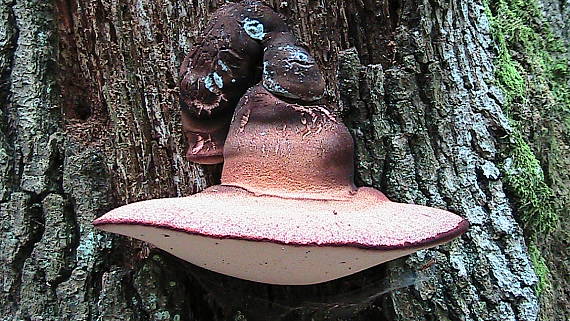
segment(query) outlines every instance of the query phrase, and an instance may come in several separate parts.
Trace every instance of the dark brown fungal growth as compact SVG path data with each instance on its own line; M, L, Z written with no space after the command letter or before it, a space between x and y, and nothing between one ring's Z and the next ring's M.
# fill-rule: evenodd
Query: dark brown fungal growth
M236 103L251 84L256 75L257 61L261 59L261 49L258 42L250 37L242 27L241 22L245 19L243 4L228 4L216 11L212 17L203 37L185 59L180 69L180 103L183 120L183 126L188 142L187 158L194 162L206 164L222 163L223 159L222 151L228 124L228 114L231 114Z
M223 162L223 148L227 133L231 117L221 115L213 119L198 120L192 117L188 113L182 112L182 127L189 147L186 154L187 159L193 162L203 164L218 164Z
M306 50L298 46L289 44L285 45L278 45L267 48L264 56L263 71L263 84L269 91L278 96L286 98L308 102L312 102L322 98L324 91L324 80L318 67L313 59Z
M223 148L230 118L237 103L247 90L261 80L268 91L283 98L311 102L321 98L324 90L324 80L314 60L306 50L298 45L296 39L280 16L270 8L258 1L246 1L239 3L230 3L217 10L213 15L203 37L185 59L181 67L180 76L180 103L183 116L183 124L189 147L187 154L188 159L194 162L206 164L222 163L223 159Z

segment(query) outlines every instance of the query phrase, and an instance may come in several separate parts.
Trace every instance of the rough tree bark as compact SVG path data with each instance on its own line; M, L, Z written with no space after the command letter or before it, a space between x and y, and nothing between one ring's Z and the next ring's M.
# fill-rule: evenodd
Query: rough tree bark
M513 131L504 111L505 98L496 81L494 60L497 54L486 3L475 0L353 0L349 1L271 0L266 2L284 15L291 27L320 63L327 79L327 96L343 116L356 141L357 184L378 187L393 200L446 208L469 219L472 229L459 240L329 284L306 287L267 286L229 278L193 266L140 242L96 231L89 222L113 207L138 200L189 195L217 182L220 166L196 166L185 161L177 98L178 68L210 13L225 1L135 0L108 1L42 0L0 0L0 321L35 320L265 320L433 320L538 320L539 300L534 288L537 282L513 200L506 193L501 169L501 139ZM380 295L369 294L353 304L357 295L348 295L331 304L301 305L305 301L322 301L336 293L357 289L363 284L375 284L377 293L401 285L413 285ZM546 0L560 6L549 14L555 22L569 4ZM568 38L568 28L558 28L558 36ZM567 311L551 318L565 319Z

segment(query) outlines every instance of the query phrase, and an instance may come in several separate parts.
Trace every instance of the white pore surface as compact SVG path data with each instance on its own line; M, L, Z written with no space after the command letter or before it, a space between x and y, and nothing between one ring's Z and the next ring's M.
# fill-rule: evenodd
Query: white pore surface
M354 247L322 246L300 246L284 245L270 242L215 238L143 225L111 224L97 226L103 230L124 235L146 241L184 260L204 268L220 273L247 280L271 284L290 285L303 285L319 283L349 275L379 264L417 251L420 248L389 250L361 249ZM425 248L436 246L432 244Z

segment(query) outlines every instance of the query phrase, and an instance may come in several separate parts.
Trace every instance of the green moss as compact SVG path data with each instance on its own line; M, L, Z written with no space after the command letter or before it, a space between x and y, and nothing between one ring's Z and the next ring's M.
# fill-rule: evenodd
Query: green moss
M529 247L529 252L532 263L536 274L539 279L536 289L537 295L541 295L545 291L551 287L550 276L550 270L539 248L533 242Z
M502 167L505 177L505 181L510 192L515 195L517 208L520 218L523 222L526 230L531 232L530 235L547 235L556 228L558 220L558 215L555 210L553 199L554 195L552 189L546 184L541 166L530 147L521 135L521 131L514 125L514 129L511 135L511 141L508 147L508 157L504 162Z
M503 89L507 99L507 101L512 101L516 99L524 100L526 91L526 85L524 80L520 74L517 67L517 63L513 61L507 51L505 49L496 63L496 76ZM509 114L509 109L505 111Z
M523 222L535 271L539 277L537 292L542 293L550 286L549 277L550 271L538 248L539 240L544 240L556 229L560 214L568 207L569 201L562 190L569 187L561 185L559 169L563 168L568 156L561 151L560 146L565 144L570 130L570 74L568 60L564 58L567 49L563 43L553 35L546 22L536 0L486 0L486 12L490 19L492 32L498 51L495 62L497 83L505 95L504 111L509 119L513 129L503 141L503 172L507 189L514 200L519 219ZM538 124L535 113L537 109L539 114Z
M562 97L567 99L565 83L550 81L546 78L559 78L568 73L567 66L559 59L553 58L551 52L559 52L564 47L546 30L535 30L543 27L541 13L535 1L507 0L488 1L488 12L491 18L493 36L498 46L498 56L496 60L496 78L506 97L505 110L513 126L513 130L507 142L504 154L506 160L503 168L508 189L516 200L519 215L530 235L549 233L555 228L558 218L555 207L552 189L547 185L540 163L522 133L524 129L524 106L535 91L531 91L531 87L539 87L545 84L551 84ZM521 60L526 66L512 58L511 51L519 52L524 50L525 58ZM533 74L535 83L531 84L523 75ZM547 107L566 108L561 104L553 104ZM545 38L540 37L540 32L546 32L549 36ZM554 59L560 62L553 63Z

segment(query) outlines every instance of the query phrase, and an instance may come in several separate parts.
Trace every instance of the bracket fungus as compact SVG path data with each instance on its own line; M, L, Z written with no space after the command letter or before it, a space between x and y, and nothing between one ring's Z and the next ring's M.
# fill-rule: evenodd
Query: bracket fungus
M186 59L181 69L181 105L184 127L189 145L188 160L208 164L224 162L220 184L188 197L148 200L119 207L94 221L97 228L150 242L158 247L198 266L243 279L274 284L298 285L319 283L342 277L425 248L430 248L449 241L467 231L468 221L452 213L431 207L391 202L377 189L354 186L353 141L346 127L326 106L319 103L324 91L324 80L314 59L298 43L281 18L268 7L256 1L226 4L215 12L204 37Z

